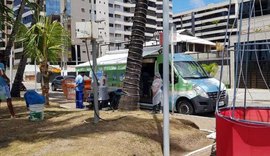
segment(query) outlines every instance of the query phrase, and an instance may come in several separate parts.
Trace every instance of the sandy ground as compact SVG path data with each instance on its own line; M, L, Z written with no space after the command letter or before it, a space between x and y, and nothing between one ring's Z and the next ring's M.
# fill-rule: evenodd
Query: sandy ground
M25 155L32 155L36 156L49 155L92 155L96 156L111 155L116 156L131 155L133 156L162 155L162 114L152 114L146 111L134 111L130 112L110 111L101 111L100 116L105 120L101 120L97 125L93 123L93 110L84 110L66 109L60 108L58 103L54 103L49 107L45 107L45 117L44 121L34 122L28 120L28 113L23 100L15 99L14 104L18 117L11 120L5 103L1 102L0 113L0 156ZM184 155L190 152L208 145L213 144L213 140L207 139L206 136L208 133L200 131L197 125L187 119L171 118L170 123L170 139L171 155Z

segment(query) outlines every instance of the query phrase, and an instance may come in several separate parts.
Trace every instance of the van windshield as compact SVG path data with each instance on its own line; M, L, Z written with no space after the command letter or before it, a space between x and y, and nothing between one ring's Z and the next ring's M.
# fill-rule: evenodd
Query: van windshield
M175 64L176 69L177 69L182 77L186 79L196 79L205 78L209 78L208 74L207 74L201 66L197 63L193 61L176 61Z

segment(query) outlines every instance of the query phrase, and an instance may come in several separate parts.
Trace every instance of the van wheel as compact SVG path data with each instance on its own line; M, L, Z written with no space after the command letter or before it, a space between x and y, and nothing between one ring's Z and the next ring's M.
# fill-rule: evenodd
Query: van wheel
M194 110L192 104L187 100L180 100L177 105L177 109L178 113L192 115L190 114L194 114Z

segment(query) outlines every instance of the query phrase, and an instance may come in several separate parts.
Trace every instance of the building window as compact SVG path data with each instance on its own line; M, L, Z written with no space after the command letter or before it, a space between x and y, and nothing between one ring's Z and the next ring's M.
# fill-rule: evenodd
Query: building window
M114 7L118 9L120 9L120 5L115 4Z
M113 27L113 24L111 23L110 22L109 27Z
M115 13L115 18L121 18L121 16L116 14Z
M111 7L112 9L113 5L114 4L109 3L109 7Z
M121 34L115 34L115 37L120 38L121 36Z
M85 19L81 19L82 22L85 22Z
M110 12L109 17L113 17L113 13L112 15Z
M115 28L121 28L121 25L119 24L115 24Z
M114 34L112 33L110 33L110 37L113 38L114 36Z
M80 9L82 10L80 11L85 12L85 9L83 8Z

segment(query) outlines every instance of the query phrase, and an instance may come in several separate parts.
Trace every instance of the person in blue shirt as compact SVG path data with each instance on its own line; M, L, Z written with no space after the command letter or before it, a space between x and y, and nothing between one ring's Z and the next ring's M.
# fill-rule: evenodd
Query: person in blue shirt
M83 107L84 92L84 73L79 73L76 77L75 81L76 87L75 86L76 94L76 108L83 108L84 106Z
M1 87L0 91L4 94L1 95L5 95L0 99L2 102L2 100L6 100L7 101L7 105L8 107L12 118L15 118L15 114L14 109L12 103L10 91L9 84L10 81L8 77L6 76L5 71L4 64L2 63L0 63L0 89Z

